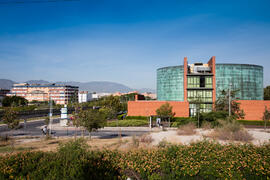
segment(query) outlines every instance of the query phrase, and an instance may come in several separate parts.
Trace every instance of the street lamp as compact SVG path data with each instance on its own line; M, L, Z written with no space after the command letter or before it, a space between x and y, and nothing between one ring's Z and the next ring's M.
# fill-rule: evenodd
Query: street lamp
M51 135L52 123L52 112L53 114L52 107L52 100L50 94L49 97L50 95L49 100L50 109L49 114L49 135Z
M231 115L231 91L232 83L230 83L229 88L229 99L228 97L229 101L229 118Z

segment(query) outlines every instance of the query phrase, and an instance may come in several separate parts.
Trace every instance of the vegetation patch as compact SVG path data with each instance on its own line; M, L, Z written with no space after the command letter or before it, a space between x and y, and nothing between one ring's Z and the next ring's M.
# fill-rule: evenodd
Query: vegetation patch
M107 122L107 125L105 126L110 127L130 127L135 126L133 127L140 126L148 126L149 123L148 120L120 120L116 121L118 120L115 120Z
M97 151L87 147L84 141L80 140L71 141L61 145L56 152L24 152L0 157L0 179L89 179L90 176L93 179L100 179L101 176L104 179L127 179L127 177L134 179L138 178L141 179L268 179L270 176L270 145L266 144L262 146L244 145L222 145L205 141L188 145L168 145L164 143L161 148L147 149L140 149L129 151L107 150Z
M188 124L180 126L177 131L177 134L180 135L192 135L196 134L196 127L194 123L188 123Z
M222 125L219 127L215 128L215 130L212 135L212 137L217 138L221 140L229 140L247 142L253 140L253 137L245 130L241 124L240 124L235 120L230 120L232 121L226 120L228 121L222 120L221 120L218 122Z

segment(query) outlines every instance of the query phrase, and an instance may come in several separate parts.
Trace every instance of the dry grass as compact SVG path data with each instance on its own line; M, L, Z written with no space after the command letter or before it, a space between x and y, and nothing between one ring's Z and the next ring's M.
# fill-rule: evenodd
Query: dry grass
M246 130L245 130L243 126L238 123L239 122L234 121L228 122L230 121L219 121L221 125L221 127L216 128L214 132L210 135L211 137L216 138L220 140L228 140L235 141L248 142L254 139L253 138Z
M37 151L56 151L59 146L60 143L64 143L74 138L75 137L70 137L68 138L54 138L47 140L45 138L39 139L29 139L29 138L24 141L20 138L19 138L13 141L16 143L11 143L10 139L7 144L6 142L5 144L1 142L0 153L1 155L5 155L7 153L15 153L20 151L24 149L24 150ZM92 139L84 138L86 139L86 143L90 146L91 149L100 150L107 149L116 150L114 149L127 150L133 147L131 146L133 145L125 145L132 138L128 137L126 138L122 138L120 142L118 138L108 139Z
M133 149L134 148L138 148L140 144L139 138L135 137L137 136L132 136L132 142L131 140L132 144Z
M210 122L204 121L206 122L203 122L201 127L202 127L203 130L207 130L212 129L212 126Z
M194 123L190 123L179 127L177 131L177 134L180 135L192 135L196 134L196 130L195 132L196 127Z
M141 142L146 144L150 144L154 141L153 140L152 136L148 134L145 134L141 136L140 141Z

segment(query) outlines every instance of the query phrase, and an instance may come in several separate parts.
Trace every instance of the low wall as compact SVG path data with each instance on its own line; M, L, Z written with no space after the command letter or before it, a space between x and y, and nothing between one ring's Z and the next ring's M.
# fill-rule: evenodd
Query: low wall
M265 105L269 110L270 106L270 101L256 100L238 100L237 102L241 103L240 104L240 108L244 110L245 116L244 120L262 120L263 114L265 110Z
M167 103L168 102L172 107L173 105L173 112L175 112L177 114L174 116L179 117L189 117L189 104L188 102L178 101L129 101L128 104L128 116L143 116L156 115L156 109L157 109L163 104Z
M128 104L128 115L131 116L143 116L156 115L156 109L158 109L161 105L166 103L167 102L172 106L173 106L173 111L177 114L174 116L179 117L189 117L189 103L187 102L179 101L129 101ZM238 100L237 102L241 103L240 104L240 108L244 110L245 114L245 116L244 120L262 120L262 117L265 110L265 105L269 110L270 106L270 101L256 100Z

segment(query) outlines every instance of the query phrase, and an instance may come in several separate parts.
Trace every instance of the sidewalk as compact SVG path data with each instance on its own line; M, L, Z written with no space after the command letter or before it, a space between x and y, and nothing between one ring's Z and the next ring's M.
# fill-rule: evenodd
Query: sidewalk
M162 131L162 129L160 128L155 127L150 129L149 127L106 127L98 129L98 131L118 131L119 129L125 131L144 131L148 132L153 131ZM72 126L63 127L59 125L61 124L59 123L55 124L53 124L52 129L55 130L76 130L76 127ZM169 130L173 129L177 129L175 128L165 128ZM80 130L80 127L78 127L77 130Z

